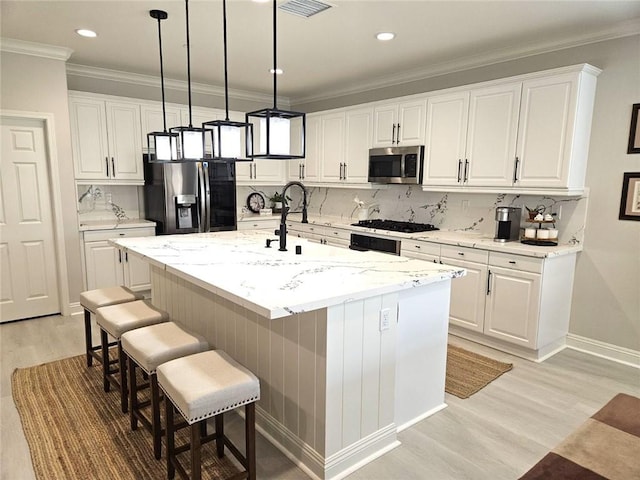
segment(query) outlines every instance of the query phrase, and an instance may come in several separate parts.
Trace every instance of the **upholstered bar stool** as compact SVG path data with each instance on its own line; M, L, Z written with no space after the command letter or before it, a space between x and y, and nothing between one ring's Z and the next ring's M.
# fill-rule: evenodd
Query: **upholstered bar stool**
M102 347L99 345L93 346L91 319L91 315L96 314L96 310L102 307L144 299L142 294L136 293L123 286L117 286L85 291L80 294L80 303L84 310L85 341L87 366L92 366L94 358L101 363L102 357L98 351ZM114 342L111 346L115 346Z
M163 433L160 418L160 398L156 372L157 367L163 363L178 358L208 350L209 346L207 341L201 336L187 331L173 321L135 329L124 333L121 337L122 349L127 359L129 402L129 411L132 430L136 430L138 420L152 433L155 459L161 459L161 437ZM138 402L138 387L136 375L136 366L140 367L148 376L150 389L150 401ZM151 408L150 419L144 416L142 409L150 404Z
M246 478L252 480L256 478L255 437L255 403L260 397L259 379L221 350L211 350L163 363L157 369L158 383L165 394L167 445L167 471L169 479L173 479L177 471L182 478L188 478L185 469L177 459L177 454L190 449L191 465L191 480L201 480L201 445L214 440L218 457L223 458L225 445L246 470L242 476L237 475L232 478ZM223 413L245 405L245 456L238 449L224 434ZM190 428L190 443L176 447L175 442L174 412L176 408ZM215 433L203 436L203 426L210 417L215 417Z
M124 333L131 330L169 321L169 315L165 312L156 308L148 300L137 300L137 301L97 308L96 321L101 331L101 345L103 369L103 379L104 391L108 392L112 383L120 392L122 413L128 413L128 394L125 357L122 350L121 337ZM108 335L115 339L118 351L118 369L112 368L108 360L108 352L109 346ZM115 375L119 373L119 378Z

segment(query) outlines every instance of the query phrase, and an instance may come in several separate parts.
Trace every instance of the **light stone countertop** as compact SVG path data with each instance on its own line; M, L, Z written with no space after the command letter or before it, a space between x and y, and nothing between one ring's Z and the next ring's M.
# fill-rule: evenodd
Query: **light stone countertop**
M272 319L340 304L346 302L409 289L466 275L464 268L443 265L376 252L361 252L312 242L288 235L287 252L279 252L277 239L269 249L265 248L266 239L274 237L258 230L225 232L114 239L109 242L125 248L132 254L143 258L151 264L264 316ZM296 245L302 246L302 255L295 255Z
M128 219L118 222L115 220L102 220L82 221L79 225L79 231L107 230L114 229L134 228L145 227L155 227L156 223L148 220L137 218L139 219Z
M555 246L540 246L524 244L518 241L504 242L495 242L492 237L478 232L464 231L440 230L428 232L409 233L395 232L354 226L350 225L358 221L349 219L309 216L309 223L323 226L348 229L354 233L372 234L378 236L390 237L402 240L414 240L425 241L448 245L481 249L491 251L521 255L541 258L545 258L577 253L583 250L582 244L562 244ZM300 222L299 216L293 217L287 221Z

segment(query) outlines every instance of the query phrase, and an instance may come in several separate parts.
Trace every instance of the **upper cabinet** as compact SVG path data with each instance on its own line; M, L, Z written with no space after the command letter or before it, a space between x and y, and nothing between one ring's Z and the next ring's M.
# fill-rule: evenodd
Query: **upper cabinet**
M601 71L589 64L523 76L524 80L507 83L488 82L479 88L459 89L432 95L427 99L425 164L423 184L425 188L462 187L477 191L552 192L558 194L579 194L583 192L595 90L596 78Z
M378 147L420 145L424 143L424 133L425 99L409 100L411 101L383 103L377 105L374 109L374 129L373 146Z
M318 114L310 114L306 116L305 139L305 157L298 161L291 160L287 162L287 176L289 181L319 182L320 178L319 170L320 162L320 130L321 116Z
M522 188L535 187L581 189L584 185L597 74L589 70L544 78L534 79L523 82L523 90L520 111L520 122L516 154L519 164L515 174L515 185Z
M109 183L120 183L141 184L143 180L140 105L132 102L103 100L95 97L70 94L69 99L72 145L76 179Z

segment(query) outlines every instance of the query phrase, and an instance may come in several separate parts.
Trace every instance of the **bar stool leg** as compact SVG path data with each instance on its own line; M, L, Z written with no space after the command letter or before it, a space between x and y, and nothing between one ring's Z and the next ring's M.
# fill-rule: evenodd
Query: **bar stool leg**
M154 373L149 376L151 395L152 423L152 432L154 448L154 457L159 460L161 457L161 446L162 428L160 414L160 401L159 388L156 374Z
M174 407L172 402L165 396L165 406L166 434L167 452L166 450L167 476L168 480L173 480L175 476L175 467L173 462L175 454L175 442L174 431L175 427L174 422Z
M132 431L137 430L138 422L135 413L138 409L138 401L137 394L138 392L136 376L136 365L134 361L129 357L127 357L128 368L129 386L129 402L130 426Z
M88 309L84 309L84 315L85 337L86 355L87 367L91 367L93 363L92 348L92 343L91 320L91 313Z
M201 448L200 425L200 421L196 424L192 424L190 428L191 432L191 447L190 451L191 455L191 480L201 480Z
M107 332L101 329L101 348L102 356L103 378L103 384L104 392L110 392L110 383L108 379L108 375L110 374L109 353L108 339Z
M120 387L121 409L122 413L128 413L128 401L127 368L125 359L125 355L123 351L121 342L118 342L118 359L120 379Z
M223 412L215 416L215 422L216 444L216 449L218 457L221 458L224 456L224 423Z
M255 428L255 403L250 403L245 406L245 440L246 444L247 480L256 480L256 452L255 443L256 439Z

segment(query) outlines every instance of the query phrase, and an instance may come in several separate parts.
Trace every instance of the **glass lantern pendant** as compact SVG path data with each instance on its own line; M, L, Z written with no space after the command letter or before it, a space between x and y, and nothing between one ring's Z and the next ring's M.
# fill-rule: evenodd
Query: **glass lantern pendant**
M227 56L227 43L226 0L223 0L223 31L225 95L225 111L226 115L224 120L216 120L202 123L206 135L210 135L213 152L213 161L219 160L226 161L252 161L247 156L251 155L253 151L253 135L252 124L234 121L229 120L228 81ZM243 159L242 145L243 143L243 136L245 143L245 154Z
M253 153L252 158L279 159L300 159L305 157L305 140L306 118L305 113L292 111L281 110L277 108L277 57L276 40L277 36L276 17L276 0L273 0L273 50L274 66L272 71L273 77L273 94L274 98L273 107L251 112L246 114L246 122L253 125L254 135L254 147L257 142L260 151Z
M165 11L159 10L151 10L149 13L151 17L157 20L158 24L159 51L160 57L161 88L162 96L163 122L163 131L152 132L147 134L147 147L149 162L154 163L169 162L176 161L178 157L178 134L167 131L166 124L165 96L163 66L162 42L161 27L161 21L167 19L168 15Z

